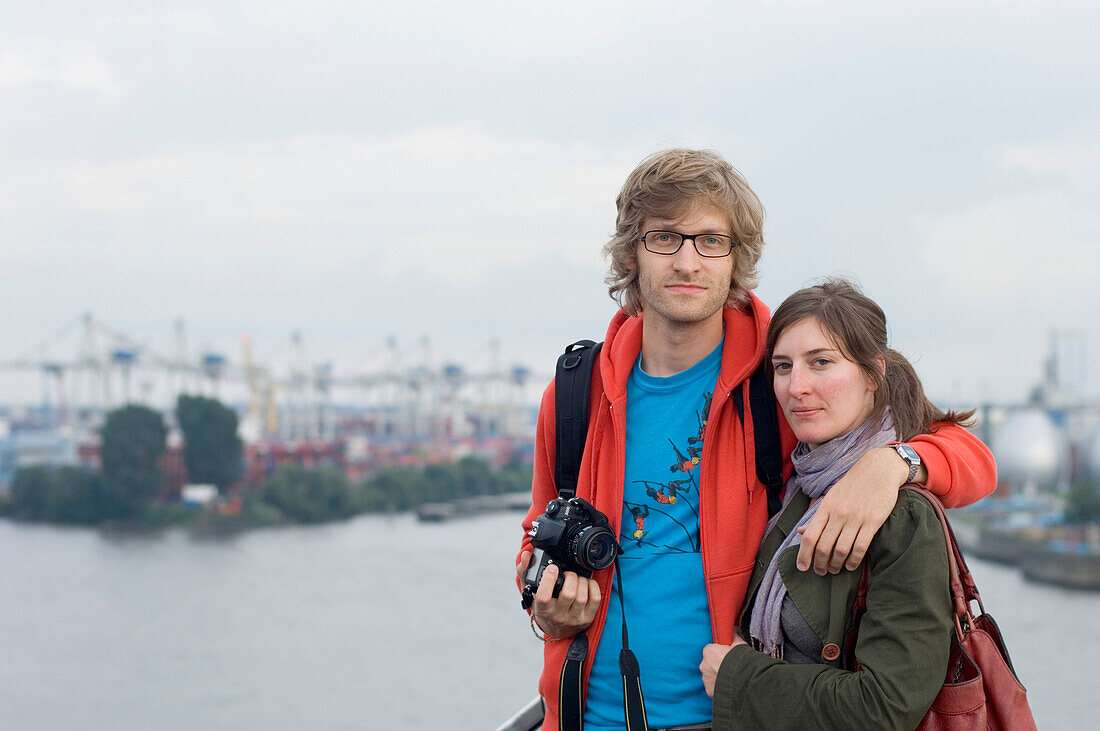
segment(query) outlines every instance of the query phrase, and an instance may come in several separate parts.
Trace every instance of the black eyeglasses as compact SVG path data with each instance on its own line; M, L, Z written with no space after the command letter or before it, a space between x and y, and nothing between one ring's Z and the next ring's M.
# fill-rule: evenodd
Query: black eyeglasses
M732 237L721 234L705 234L687 235L672 231L652 230L639 237L638 241L642 241L647 251L661 255L673 255L677 253L685 240L690 240L698 254L705 258L721 258L729 255L736 244Z

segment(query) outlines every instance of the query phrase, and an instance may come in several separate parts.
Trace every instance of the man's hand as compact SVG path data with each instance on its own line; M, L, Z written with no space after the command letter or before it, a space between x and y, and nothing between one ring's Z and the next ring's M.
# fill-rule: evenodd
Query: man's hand
M557 638L568 638L584 630L592 623L601 600L600 587L595 579L579 577L575 572L565 571L563 585L557 597L552 596L559 571L559 566L551 565L545 569L532 603L531 610L534 620L547 635ZM522 580L532 555L530 551L523 551L516 567L517 574Z
M874 536L890 514L897 500L897 492L908 476L909 468L892 447L871 449L832 487L822 500L816 514L807 525L798 529L802 536L796 563L798 570L807 571L811 565L817 574L838 573L842 567L852 570L858 568ZM922 481L928 477L923 464L916 480Z
M707 644L703 650L703 658L699 667L707 695L713 698L714 688L718 671L725 657L732 648L745 643L735 632L732 645Z

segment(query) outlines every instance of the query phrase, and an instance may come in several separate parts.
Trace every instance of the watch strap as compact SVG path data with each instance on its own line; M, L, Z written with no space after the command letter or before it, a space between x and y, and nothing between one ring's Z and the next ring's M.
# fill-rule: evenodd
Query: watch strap
M909 467L909 473L906 479L906 484L912 483L918 473L921 462L919 455L909 444L898 443L891 445Z

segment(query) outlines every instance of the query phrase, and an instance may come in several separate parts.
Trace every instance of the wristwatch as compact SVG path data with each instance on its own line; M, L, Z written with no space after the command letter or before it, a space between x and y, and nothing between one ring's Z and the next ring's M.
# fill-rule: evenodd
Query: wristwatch
M918 472L921 462L920 456L911 446L907 444L900 443L891 445L905 462L909 467L909 473L905 484L912 483Z

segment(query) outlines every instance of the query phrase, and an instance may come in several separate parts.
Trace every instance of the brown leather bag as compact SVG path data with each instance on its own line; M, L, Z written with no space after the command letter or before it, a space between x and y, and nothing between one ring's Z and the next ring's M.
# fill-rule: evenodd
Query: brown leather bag
M1026 691L1017 678L999 629L992 617L985 611L977 587L960 551L942 505L935 495L911 484L904 487L925 497L937 512L947 543L951 593L953 599L955 632L952 640L946 677L943 686L926 715L918 726L917 730L964 730L979 729L1029 731L1037 728L1026 697ZM866 610L866 597L869 569L865 561L853 611L852 629L845 641L849 667L858 670L860 666L853 653L860 619ZM972 602L977 602L979 613L975 617L971 610Z

